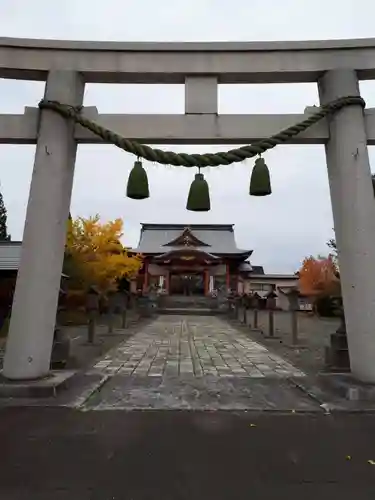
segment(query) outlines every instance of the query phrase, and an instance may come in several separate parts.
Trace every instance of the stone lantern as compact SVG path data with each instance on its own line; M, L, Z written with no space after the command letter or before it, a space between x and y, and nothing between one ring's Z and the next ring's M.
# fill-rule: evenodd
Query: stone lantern
M266 307L268 310L269 321L268 328L268 333L267 338L271 339L276 338L274 334L275 330L274 323L274 312L276 308L276 299L277 295L275 289L275 285L272 285L272 289L268 293L266 296Z
M53 344L52 348L50 365L51 369L61 369L65 368L69 358L71 342L69 337L65 330L58 327L57 322L56 323L54 331ZM63 308L63 301L66 296L66 292L60 288L59 297L58 316Z
M252 295L251 300L252 304L252 308L256 310L260 309L259 308L259 302L261 298L261 296L256 292L255 291Z
M254 329L258 329L258 313L260 305L260 299L261 299L260 295L256 292L254 292L251 298L251 307L253 308L254 314L253 321Z
M340 319L340 323L335 333L331 334L330 339L330 345L326 347L326 367L329 371L338 372L350 372L350 362L349 353L346 330L345 315L342 298L341 296L339 297L335 297L334 302L335 300L336 310Z
M243 324L245 324L246 325L248 321L247 315L247 311L250 309L251 305L251 297L247 294L243 294L242 298L243 316Z
M299 310L299 298L300 294L297 287L292 287L286 292L284 292L287 297L289 305L289 310L291 314L291 320L292 342L293 346L298 344L298 317L297 313Z
M88 343L94 343L95 333L95 329L97 316L99 312L99 304L100 294L94 286L90 286L87 292L86 299L86 310L88 317Z
M277 295L275 291L275 290L274 286L271 291L266 295L266 308L272 310L276 309L276 301Z

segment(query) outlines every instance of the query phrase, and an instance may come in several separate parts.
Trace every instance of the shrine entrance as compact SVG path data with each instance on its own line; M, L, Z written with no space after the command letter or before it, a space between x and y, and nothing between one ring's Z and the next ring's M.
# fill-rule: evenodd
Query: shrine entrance
M170 273L170 295L199 296L205 296L204 273L200 272L187 271L189 272L175 273Z
M367 144L375 144L374 110L365 110L365 103L360 96L359 79L375 79L375 40L351 40L284 42L153 43L85 42L9 39L1 38L0 77L46 81L45 93L38 110L29 108L21 115L0 114L0 144L37 144L21 254L5 356L3 374L10 380L36 379L46 376L49 370L66 235L66 222L69 214L77 143L113 144L134 155L136 160L128 179L127 196L138 201L149 197L149 182L141 160L176 167L197 168L189 192L186 209L198 212L210 210L209 187L203 172L206 167L217 168L257 157L251 176L250 195L259 196L271 195L270 174L262 154L280 144L324 144L340 265L340 274L352 374L363 381L375 383L375 344L373 332L375 321L375 206ZM320 105L307 108L299 115L224 115L218 111L218 84L258 84L318 82ZM85 83L152 84L185 84L185 114L167 115L111 115L99 113L97 109L83 107ZM218 265L218 259L197 244L195 251L172 253L160 246L156 252L165 251L157 263L172 268L177 262L186 263L186 258L196 257L196 264L206 268ZM152 148L146 144L249 144L227 151L194 155ZM249 194L248 186L239 186L239 193ZM193 289L198 290L198 280Z
M221 259L217 256L189 244L184 244L184 246L178 246L170 250L165 253L154 257L151 261L150 265L155 264L164 271L166 278L166 287L169 295L192 296L205 296L209 294L212 289L213 276L210 275L211 271L221 264ZM146 267L150 267L148 263Z

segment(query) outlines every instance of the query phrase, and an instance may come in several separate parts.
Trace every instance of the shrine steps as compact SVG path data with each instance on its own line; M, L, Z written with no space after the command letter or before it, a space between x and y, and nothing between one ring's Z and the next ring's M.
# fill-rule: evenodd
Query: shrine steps
M222 314L223 313L223 309L219 307L218 300L211 297L199 296L164 296L159 305L158 312L161 314L169 314L198 315L202 316Z
M159 314L168 315L181 315L202 316L213 316L220 315L225 313L225 311L218 309L199 308L195 308L189 307L191 308L160 308L158 311Z

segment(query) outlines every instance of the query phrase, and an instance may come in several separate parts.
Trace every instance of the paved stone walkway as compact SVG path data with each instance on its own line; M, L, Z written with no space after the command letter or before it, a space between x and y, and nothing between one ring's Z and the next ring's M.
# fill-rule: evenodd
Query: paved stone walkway
M315 411L318 405L299 389L293 379L301 379L305 374L279 356L272 353L218 317L178 316L162 316L144 326L132 337L111 351L88 372L89 376L99 377L101 381L96 389L89 396L83 395L74 406L86 410L133 410L137 409L168 410L178 409L195 410L248 410Z
M170 377L174 378L188 376L201 377L209 375L217 377L252 377L256 378L271 377L300 377L305 375L279 356L269 352L266 348L255 342L218 317L204 317L162 316L139 332L133 337L109 353L94 366L94 370L102 373L146 377Z

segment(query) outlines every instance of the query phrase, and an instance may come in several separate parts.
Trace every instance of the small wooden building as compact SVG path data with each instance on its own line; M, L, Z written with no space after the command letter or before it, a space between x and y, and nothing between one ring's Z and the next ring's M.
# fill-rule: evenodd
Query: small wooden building
M9 315L12 305L13 297L17 276L21 255L22 241L0 241L0 329L5 319ZM66 274L62 274L62 278L67 278Z

